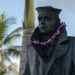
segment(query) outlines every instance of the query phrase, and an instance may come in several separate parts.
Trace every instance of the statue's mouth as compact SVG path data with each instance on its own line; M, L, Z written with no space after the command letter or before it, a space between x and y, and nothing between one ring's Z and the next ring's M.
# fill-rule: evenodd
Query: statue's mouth
M41 26L40 29L47 29L47 27L45 26Z

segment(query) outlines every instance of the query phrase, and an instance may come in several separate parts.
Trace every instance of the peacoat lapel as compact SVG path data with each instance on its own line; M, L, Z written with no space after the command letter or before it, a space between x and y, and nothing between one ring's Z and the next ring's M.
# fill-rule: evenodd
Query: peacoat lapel
M44 75L47 75L54 61L58 59L59 58L60 58L65 55L69 47L70 47L68 41L69 43L67 36L66 30L63 30L63 32L60 37L54 51L51 58L50 59L48 63L48 68L47 66L46 74Z
M65 44L67 45L63 44L62 45L60 44L58 45L57 45L54 51L52 56L49 61L48 64L47 70L45 75L47 75L47 74L51 67L54 61L58 59L59 58L60 58L65 55L69 47L70 47L69 44Z

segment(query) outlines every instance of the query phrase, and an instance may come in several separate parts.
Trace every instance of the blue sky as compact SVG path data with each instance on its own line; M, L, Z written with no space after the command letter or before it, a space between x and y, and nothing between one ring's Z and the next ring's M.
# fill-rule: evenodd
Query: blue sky
M24 14L24 1L26 0L0 0L0 14L4 12L7 16L8 17L12 17L16 18L16 23L17 24L13 25L13 29L12 26L10 30L12 30L20 26L22 26L22 22Z
M62 9L62 12L60 14L61 21L64 21L67 25L67 29L68 35L75 35L74 33L75 31L74 27L75 29L75 1L73 0L65 0L67 1L63 0L42 0L44 1L40 0L34 0L34 2L35 8L39 6L51 6ZM22 21L24 17L24 8L25 2L24 4L25 0L0 0L0 14L4 12L5 12L7 16L12 17L14 17L18 20L16 21L17 23L14 27L13 29L19 26L22 26ZM35 11L36 18L35 23L36 21L35 26L39 25L38 24L37 17L37 12ZM10 31L12 28L11 26L11 28Z
M0 0L0 14L4 13L8 16L6 17L15 17L16 19L16 24L11 26L9 30L8 29L8 34L10 32L18 27L22 26L22 22L24 15L24 7L25 3L23 2L26 0ZM20 60L19 56L18 58L13 58L15 59L11 58L14 63L17 63L18 67L19 67L20 62L19 64L20 61L19 58ZM21 42L16 42L19 43L21 44ZM16 61L16 59L17 59L17 60ZM6 64L7 64L7 63L6 62ZM19 71L19 68L18 69Z

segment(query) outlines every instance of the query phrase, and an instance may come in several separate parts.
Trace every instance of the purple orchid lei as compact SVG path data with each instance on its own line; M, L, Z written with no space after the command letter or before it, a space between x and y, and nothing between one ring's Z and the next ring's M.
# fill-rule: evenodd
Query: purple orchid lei
M61 22L61 26L60 24L59 26L56 30L56 31L51 38L50 38L46 41L45 42L41 42L37 40L31 40L30 42L31 44L42 45L50 44L51 43L52 44L53 43L53 39L54 39L58 36L59 36L62 29L63 28L67 27L66 26L65 22Z

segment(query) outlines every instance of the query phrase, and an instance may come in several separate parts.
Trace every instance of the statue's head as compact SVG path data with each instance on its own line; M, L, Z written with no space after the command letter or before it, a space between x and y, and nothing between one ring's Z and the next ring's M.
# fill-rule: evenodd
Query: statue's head
M39 29L41 32L42 33L50 33L54 32L57 26L57 22L59 22L60 21L59 16L60 11L61 13L61 9L54 8L50 6L45 6L47 7L37 7L36 9L38 13L38 19L39 25Z

